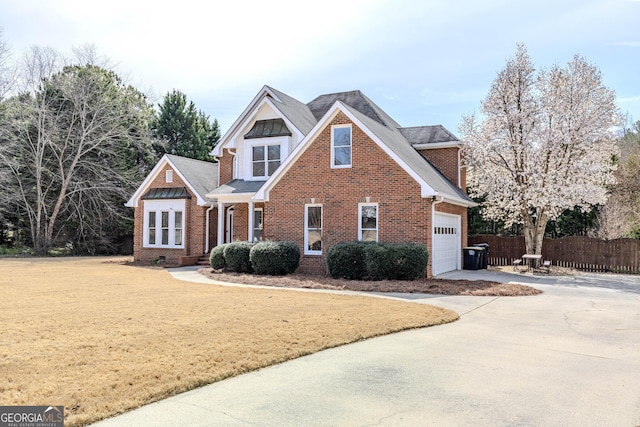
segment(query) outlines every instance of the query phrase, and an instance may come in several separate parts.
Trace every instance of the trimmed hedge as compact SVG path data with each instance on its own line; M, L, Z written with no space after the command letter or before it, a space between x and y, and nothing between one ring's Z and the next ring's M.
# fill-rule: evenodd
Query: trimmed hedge
M227 244L222 244L215 247L211 250L210 259L209 257L211 269L218 270L226 268L226 264L224 256L224 250Z
M413 280L424 276L428 261L428 251L423 245L409 244L398 244L355 241L357 242L341 242L330 249L327 255L327 264L330 275L334 278L369 280Z
M253 272L250 259L250 251L253 245L253 244L249 242L239 241L226 244L223 253L226 266L226 269L230 271L242 273L251 273Z
M387 261L391 268L387 276L389 279L398 280L415 280L424 277L428 262L429 255L425 246L413 244L396 244L388 246Z
M327 264L330 275L334 278L345 278L351 280L365 278L367 271L365 256L365 246L375 245L375 242L352 241L353 242L342 242L335 245L327 252Z
M300 259L300 251L298 247L295 243L287 241L283 242L266 241L262 241L257 243L251 248L250 255L251 264L255 273L262 275L284 275L292 273L296 270L299 265Z

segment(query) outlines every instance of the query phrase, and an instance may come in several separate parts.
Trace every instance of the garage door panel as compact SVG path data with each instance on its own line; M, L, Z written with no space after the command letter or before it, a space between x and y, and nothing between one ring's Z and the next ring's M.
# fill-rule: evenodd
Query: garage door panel
M432 270L434 275L440 274L449 271L455 270L459 268L460 256L461 217L458 215L453 215L436 213L434 217L433 251L432 258Z

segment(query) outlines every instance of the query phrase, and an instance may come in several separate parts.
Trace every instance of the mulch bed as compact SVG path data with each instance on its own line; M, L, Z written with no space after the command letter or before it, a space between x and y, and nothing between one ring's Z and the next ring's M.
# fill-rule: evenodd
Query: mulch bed
M345 290L371 292L392 293L416 293L448 295L497 296L527 296L539 294L543 292L530 286L508 283L502 283L480 280L421 279L412 281L371 281L336 279L325 276L318 276L295 273L287 276L262 276L250 274L213 271L211 268L202 268L198 272L213 280L234 283L266 286L313 289Z

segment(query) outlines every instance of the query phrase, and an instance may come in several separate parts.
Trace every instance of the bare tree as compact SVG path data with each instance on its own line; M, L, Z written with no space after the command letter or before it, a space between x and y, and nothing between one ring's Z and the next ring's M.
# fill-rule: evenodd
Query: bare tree
M143 95L133 88L124 84L116 74L94 65L64 67L61 71L53 73L61 57L49 49L33 48L27 57L23 80L32 90L11 100L11 116L3 136L5 142L0 149L0 159L7 163L14 178L14 186L2 197L13 202L28 217L34 249L38 253L46 253L58 236L65 234L69 240L86 242L89 235L95 241L104 231L103 227L122 218L122 204L146 169L149 152L149 126L152 110Z
M3 38L3 33L0 27L0 100L1 102L11 90L15 83L17 75L17 68L13 62L10 48L7 42Z
M533 65L524 46L520 45L515 55L498 75L482 105L483 118L472 115L464 118L461 130L470 167L469 184L472 195L486 197L482 215L488 219L505 221L506 225L523 224L527 252L540 254L547 221L557 218L563 211L577 206L586 209L606 202L607 188L615 182L612 158L616 151L615 138L610 129L619 121L614 92L604 86L598 69L577 55L566 67L555 66L536 75Z

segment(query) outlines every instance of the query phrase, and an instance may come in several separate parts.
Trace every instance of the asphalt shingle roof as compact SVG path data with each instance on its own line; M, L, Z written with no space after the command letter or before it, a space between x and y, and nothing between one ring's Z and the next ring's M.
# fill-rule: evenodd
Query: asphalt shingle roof
M384 143L414 171L439 194L447 196L452 199L467 203L472 201L464 192L450 181L435 167L412 147L400 131L396 128L389 128L370 118L366 115L349 106L347 106L351 113L361 121Z
M235 179L222 185L214 190L210 194L211 196L227 194L255 193L261 188L265 181L248 181L237 179Z
M324 116L329 109L338 101L353 108L375 121L385 126L396 128L401 126L372 101L359 90L344 92L321 95L307 104L317 121Z
M423 126L400 128L398 129L410 144L422 144L446 142L459 142L459 139L442 126L440 125L435 125L431 126Z
M282 102L279 102L274 99L274 104L288 119L297 129L305 135L307 135L317 122L308 106L301 102L271 87L267 86L280 100Z
M206 195L217 187L218 163L207 162L183 157L175 155L167 154L167 158L173 163L180 173L188 182L198 194L201 198L206 200Z

